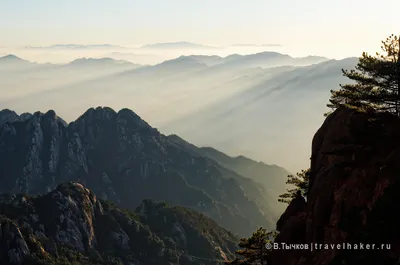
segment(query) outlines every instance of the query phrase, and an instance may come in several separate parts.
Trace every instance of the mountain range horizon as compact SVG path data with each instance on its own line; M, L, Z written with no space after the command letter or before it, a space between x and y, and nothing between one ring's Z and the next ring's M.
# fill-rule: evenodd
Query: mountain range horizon
M151 64L141 64L132 59L110 55L105 57L85 56L87 49L83 49L82 56L73 57L65 63L46 63L34 62L17 53L0 56L0 84L9 91L0 98L1 108L9 108L21 113L55 109L68 122L76 119L81 112L88 108L98 106L109 106L116 109L131 108L166 134L178 134L199 146L212 146L232 156L244 155L254 160L281 166L292 172L297 172L307 164L308 147L312 134L322 117L318 115L304 123L309 125L291 133L276 133L281 129L285 132L289 119L293 126L301 120L300 112L324 112L324 106L318 98L326 97L329 90L314 90L313 86L328 78L332 83L342 79L340 70L356 63L356 58L347 58L338 60L317 56L295 57L273 51L265 51L248 54L230 54L225 56L196 54L192 52ZM309 104L301 110L276 120L271 113L278 112L285 113L292 108L291 103L284 109L275 103L290 98L279 94L297 88L293 93L300 93L298 81L309 84L304 91L312 94L311 98L316 97L315 103ZM286 144L279 146L279 141L268 141L281 138L299 147L302 162L293 156L290 160L293 164L288 164L285 148ZM235 122L246 122L251 128L259 124L269 124L273 127L251 132L242 127L237 128L221 138L221 132L233 127ZM77 105L73 111L64 103L68 98ZM209 127L209 133L200 133L196 128ZM270 142L264 146L251 141L255 140L265 142ZM179 109L175 105L177 101L183 101ZM243 117L251 113L253 121ZM228 117L223 119L216 123L216 117ZM86 99L79 95L87 94ZM302 81L298 78L311 80ZM274 100L278 96L278 101Z
M316 58L323 60L337 60L331 58L320 56L314 55L310 55L302 57L293 57L288 54L281 53L273 51L262 51L252 54L240 54L236 53L225 56L221 56L214 54L209 55L199 54L181 55L175 58L176 59L183 57L190 57L199 56L219 58L223 59L235 56L239 56L254 55L254 56L261 55L275 55L273 54L287 56L295 59ZM128 60L117 59L110 57L78 57L66 63L59 63L47 62L47 64L61 64L59 65L73 63L74 61L85 60L97 60L95 61L104 60L113 60L123 62L123 61L127 62L136 63ZM30 61L29 59L25 59L19 56L15 53L10 53L5 55L0 56L0 60L19 60L28 61L32 63L45 64L38 62ZM159 63L162 63L170 60L166 60ZM169 59L172 60L174 59Z
M293 54L292 57L299 57L318 56L335 59L342 59L347 57L317 55L312 52L299 54L285 48L285 45L273 43L269 44L251 44L208 45L185 41L178 41L176 42L163 42L146 44L134 45L100 44L53 44L41 46L36 46L22 45L16 46L0 47L0 56L4 56L8 54L16 54L33 61L52 63L66 63L74 58L87 57L94 57L98 58L105 57L109 57L117 59L123 59L137 63L144 64L154 64L177 57L181 55L192 55L196 54L207 55L214 55L224 57L233 54L249 55L250 54L265 52L278 52L282 54ZM271 51L265 51L266 47Z
M33 1L5 0L0 3L0 232L0 265L371 265L400 265L399 217L400 203L400 36L398 25L399 0L375 1L241 1L237 0L201 1L174 0L64 1L37 0Z

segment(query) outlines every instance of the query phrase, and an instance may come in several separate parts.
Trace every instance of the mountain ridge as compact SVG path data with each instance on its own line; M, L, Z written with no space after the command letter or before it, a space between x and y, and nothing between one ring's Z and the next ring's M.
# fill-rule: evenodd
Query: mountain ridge
M13 54L10 54L0 57L1 62L3 60L8 60L15 61L13 60L20 61L25 61L25 60Z
M280 187L273 187L276 191L280 192L284 192L286 188L282 179L285 179L287 175L292 174L285 169L279 166L274 164L270 165L265 163L262 161L256 161L252 159L242 155L232 156L226 154L212 147L204 146L198 147L186 141L177 135L173 134L167 136L170 140L179 144L183 145L187 148L193 151L210 158L216 161L225 167L233 170L241 175L246 176L265 186L267 188L272 183L264 183L262 174L265 174L264 177L273 175L274 178L280 178L281 183ZM246 172L245 168L252 168L257 166L264 167L264 173L254 174L255 173ZM276 171L280 173L275 173L268 172L271 170ZM244 163L244 167L241 171L241 163Z
M207 66L192 61L188 63L171 62L156 66L146 66L135 70L112 67L113 72L108 69L88 68L88 71L82 71L78 67L69 71L21 71L12 74L6 73L0 79L0 86L7 90L0 99L1 106L22 112L53 109L55 105L59 114L67 121L72 121L91 106L108 105L114 108L130 107L166 134L175 133L199 146L210 145L228 154L240 154L279 165L283 165L294 173L306 166L309 154L308 142L322 117L318 114L326 111L324 100L337 85L345 81L340 71L354 66L357 60L341 61L330 61L304 67L250 68L243 66L215 65L214 60L220 57L204 58L194 57L198 60L210 60ZM233 61L243 58L239 54L225 57ZM289 146L297 145L298 155L292 153ZM303 137L301 141L295 140L296 135ZM204 131L194 129L203 127L208 129ZM283 157L283 153L288 154L290 158ZM280 120L274 113L282 116ZM283 141L271 140L279 138ZM305 119L309 115L313 118Z
M106 107L88 110L73 122L67 124L52 111L43 114L39 112L19 116L8 111L0 111L0 132L0 167L4 173L0 180L0 191L23 192L29 194L39 194L55 188L58 183L68 181L78 181L92 189L103 199L111 200L126 208L133 209L144 198L150 198L188 207L207 214L224 226L242 235L250 233L260 225L270 227L277 217L277 212L269 206L263 193L252 181L225 169L212 160L190 155L187 150L176 146L132 111L127 109L122 109L118 112ZM252 190L251 198L242 190L238 181Z
M46 46L26 46L23 48L28 49L108 49L115 48L122 49L126 49L126 47L119 46L115 45L107 44L96 44L92 45L74 44L54 44L56 45Z
M188 59L193 59L198 62L206 65L211 66L225 64L234 64L255 61L256 65L263 61L267 62L275 57L281 60L284 58L289 59L294 61L306 61L306 63L318 63L329 60L328 58L319 56L296 57L292 57L288 55L276 52L266 51L247 55L235 54L231 54L226 56L210 55L182 55L176 58L170 59L151 66L160 65L177 61ZM81 57L73 60L67 63L63 64L58 64L46 63L53 65L68 65L77 62L90 61L95 62L110 61L124 63L129 64L136 64L127 60L115 59L111 57L92 58L90 57ZM11 61L17 61L35 64L40 65L45 65L42 63L35 63L25 59L19 57L13 54L9 54L0 58L0 62ZM274 64L269 67L281 66L278 64ZM250 66L246 65L247 66L240 66L243 68ZM254 65L249 67L254 67Z
M131 65L135 64L125 60L119 60L108 57L96 58L91 58L81 57L83 58L78 58L68 63L69 64L73 64L88 63L92 63L99 62L108 63L127 64L133 64Z
M181 42L171 42L161 43L149 44L142 46L141 45L141 49L219 49L216 47L208 46L206 45L193 43L184 41L179 41Z

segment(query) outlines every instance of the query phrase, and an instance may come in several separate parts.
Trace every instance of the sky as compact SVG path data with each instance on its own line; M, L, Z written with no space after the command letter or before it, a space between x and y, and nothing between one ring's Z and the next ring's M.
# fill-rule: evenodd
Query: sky
M242 43L261 44L278 43L283 45L283 51L295 56L312 55L319 55L337 59L351 56L359 56L362 51L374 52L379 49L381 40L391 33L399 34L400 19L398 15L400 8L400 0L302 0L161 0L70 0L66 1L46 0L0 0L0 47L48 45L72 43L81 44L96 44L107 43L119 45L138 45L151 43L185 41L220 46Z

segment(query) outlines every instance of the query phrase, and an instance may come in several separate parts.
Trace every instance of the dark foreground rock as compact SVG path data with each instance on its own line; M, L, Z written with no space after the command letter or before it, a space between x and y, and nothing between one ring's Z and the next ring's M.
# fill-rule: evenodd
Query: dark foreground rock
M292 209L290 214L286 212L281 218L279 227L280 233L276 239L277 243L313 243L336 244L348 243L353 244L375 244L375 250L345 250L334 247L334 250L317 250L311 251L289 250L274 251L270 256L270 264L278 265L329 265L343 264L354 265L399 264L400 252L400 184L400 119L387 113L360 113L345 109L339 109L328 117L313 139L311 163L310 185L305 209L293 210L293 203L288 207Z

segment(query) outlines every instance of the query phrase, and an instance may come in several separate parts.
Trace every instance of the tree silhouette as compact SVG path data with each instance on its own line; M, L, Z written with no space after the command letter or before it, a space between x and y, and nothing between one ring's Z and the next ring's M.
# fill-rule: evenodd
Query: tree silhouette
M272 243L277 233L275 232L270 232L265 229L261 227L255 231L250 238L244 238L240 239L239 245L240 249L235 252L243 258L239 259L236 259L232 261L227 262L226 264L231 265L236 265L240 264L245 265L265 265L267 255L271 252L271 248L266 247L267 243Z
M327 106L333 110L342 106L363 111L370 109L374 109L378 111L387 111L400 116L400 48L400 36L396 36L392 34L386 40L382 41L382 54L376 53L376 56L371 56L364 52L354 70L342 70L344 76L353 81L352 84L340 85L341 89L331 91L331 97Z
M300 172L296 173L296 175L288 175L288 180L287 178L286 184L294 185L295 187L291 189L287 189L287 192L283 194L279 195L279 197L278 201L281 202L289 204L294 197L296 197L296 194L299 190L303 196L307 195L308 191L309 183L309 179L310 169L305 169L307 170L303 170Z

